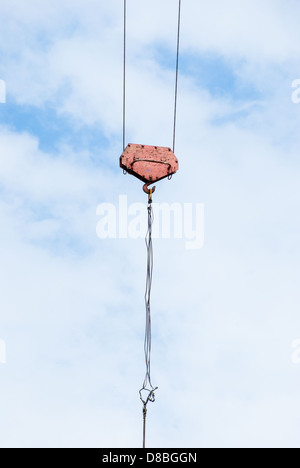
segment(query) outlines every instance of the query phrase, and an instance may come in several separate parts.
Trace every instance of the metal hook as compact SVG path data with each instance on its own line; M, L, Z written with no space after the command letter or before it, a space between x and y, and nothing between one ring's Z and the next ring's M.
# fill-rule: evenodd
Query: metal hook
M149 182L145 184L144 183L143 190L144 192L149 195L151 194L150 189L148 187L154 182ZM155 186L151 188L152 194L153 194L156 188Z

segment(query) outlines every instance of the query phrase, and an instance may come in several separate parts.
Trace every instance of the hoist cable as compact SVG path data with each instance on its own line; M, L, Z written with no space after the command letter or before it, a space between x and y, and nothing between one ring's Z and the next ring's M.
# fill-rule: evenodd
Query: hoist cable
M143 388L146 389L148 382L152 390L153 388L151 381L151 365L150 361L151 355L151 293L152 282L153 266L153 256L152 235L153 213L152 206L149 202L148 209L148 229L145 240L147 249L147 264L146 287L145 297L146 317L145 339L144 343L145 359L146 369L146 373L144 381Z
M123 53L123 151L125 150L126 140L126 50L127 28L127 0L124 0L124 33L123 44L124 48ZM175 81L175 91L174 114L173 139L173 153L175 153L176 132L177 114L178 90L179 63L180 41L181 19L181 0L179 0L178 11L178 18L177 41L176 66Z
M179 0L178 17L178 23L177 44L177 49L176 64L176 68L175 89L175 94L174 115L174 119L173 140L173 153L175 153L176 128L177 114L177 110L178 90L178 83L179 65L179 61L180 41L180 37L181 17L181 0Z
M126 33L127 13L127 7L126 0L124 0L124 39L123 44L124 42L123 61L123 152L125 149L125 142L126 122Z
M151 378L151 302L150 304L151 296L153 265L152 227L153 223L152 196L151 190L148 202L148 228L145 240L147 249L147 265L146 286L145 297L146 319L144 347L146 372L142 388L140 390L140 397L143 404L143 448L145 448L147 404L155 401L155 391L158 389L152 385ZM127 18L127 0L124 0L124 39L123 62L123 151L125 150L126 140L126 52ZM181 0L179 0L178 17L177 46L176 65L175 88L174 117L173 140L173 153L175 153L176 131L177 112L178 90L179 61L180 39L181 13Z
M157 388L152 385L151 378L151 291L152 285L153 263L152 227L153 223L152 194L150 194L147 212L148 210L148 227L145 241L147 249L147 263L146 286L145 297L146 321L144 347L145 358L146 372L142 388L140 390L140 397L143 404L143 448L145 448L146 418L148 401L153 402L155 401L155 392Z

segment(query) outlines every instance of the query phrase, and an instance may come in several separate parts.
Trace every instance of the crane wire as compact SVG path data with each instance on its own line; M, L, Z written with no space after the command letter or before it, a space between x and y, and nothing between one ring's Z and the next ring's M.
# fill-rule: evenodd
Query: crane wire
M124 35L123 42L124 46L123 55L123 152L125 149L125 142L126 122L126 40L127 12L127 5L126 0L124 0Z
M146 420L147 408L148 401L155 402L155 392L158 387L153 387L151 380L151 291L152 285L153 263L152 229L154 217L153 218L152 199L152 195L150 193L147 211L148 211L148 228L145 239L147 250L147 264L146 287L145 296L146 318L144 349L145 356L146 372L142 388L139 391L141 400L143 404L143 448L145 448Z
M178 90L178 86L179 64L179 59L180 43L180 39L181 17L181 0L179 0L178 13L178 21L177 42L177 47L176 66L176 70L175 89L175 93L174 114L174 119L173 140L173 153L175 153L176 130L177 112Z
M151 365L150 361L151 353L151 291L152 285L153 263L153 254L152 235L153 213L152 206L149 202L148 209L148 228L145 240L147 251L147 264L146 287L145 296L146 318L145 339L144 343L145 359L146 369L146 373L143 385L144 390L147 386L148 381L152 390L153 388L151 381Z
M139 391L141 400L143 404L143 448L145 448L147 404L155 401L155 392L158 387L153 387L151 380L151 292L152 285L153 263L152 227L153 223L152 194L151 189L148 201L148 228L145 239L147 251L147 264L146 287L145 297L146 319L144 347L146 372L142 388ZM125 150L126 138L126 47L127 25L127 0L124 0L124 35L123 68L123 151ZM174 116L173 141L173 153L175 153L176 131L177 112L178 90L179 61L180 39L181 13L181 0L179 0L178 15L177 45L176 66L175 89Z
M177 41L176 66L175 81L175 90L174 113L173 140L173 153L175 153L176 133L177 114L178 92L179 63L180 41L181 19L181 0L179 0L178 11L178 18ZM123 53L123 151L125 150L126 132L126 50L127 28L127 0L124 0L124 25L123 27L124 31L123 44L124 48Z

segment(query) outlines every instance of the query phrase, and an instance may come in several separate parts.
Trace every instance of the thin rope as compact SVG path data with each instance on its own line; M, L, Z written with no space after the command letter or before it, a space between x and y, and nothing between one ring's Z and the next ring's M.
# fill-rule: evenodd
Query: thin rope
M125 144L126 118L126 35L127 15L127 9L126 0L124 0L124 36L123 67L123 152L125 149Z
M144 343L145 358L146 368L146 374L143 387L146 388L148 381L152 389L151 376L151 365L150 361L151 355L151 303L150 305L151 297L152 280L153 268L153 254L152 237L152 233L153 213L152 206L149 202L148 209L148 229L145 241L147 249L147 266L146 289L145 295L146 317L145 342Z
M146 321L144 347L145 358L146 372L142 388L139 391L141 400L143 404L143 448L145 448L146 422L147 406L148 402L155 402L155 392L158 387L153 387L151 380L151 291L152 285L153 263L152 227L153 223L153 219L152 200L150 195L147 211L148 209L148 228L145 240L147 251L147 264L146 287L145 297Z
M146 288L145 297L146 319L144 347L146 372L142 388L139 391L141 400L143 404L143 448L145 448L147 404L155 401L155 392L158 387L153 387L151 380L151 296L153 265L152 227L153 223L152 196L150 192L148 207L148 228L145 240L147 249L147 265ZM126 138L126 45L127 23L127 1L124 0L124 34L123 67L123 151L125 150ZM176 66L175 92L174 113L173 146L173 152L175 152L176 130L177 111L178 89L179 60L180 38L181 8L181 0L179 0L178 21L177 49Z
M147 411L147 407L148 406L144 405L143 410L143 448L146 448L146 419Z
M127 0L124 0L124 36L123 43L124 47L123 54L123 151L125 150L126 134L126 47L127 25ZM178 91L179 60L180 44L181 15L181 0L179 0L178 13L178 22L177 43L176 66L175 89L174 115L173 140L173 153L175 153L176 133L177 113Z
M177 45L177 50L176 65L176 69L175 90L175 94L174 115L174 119L173 140L173 153L175 153L176 130L177 112L178 89L178 84L179 64L179 60L180 40L180 36L181 16L181 0L179 0L178 17L178 24Z

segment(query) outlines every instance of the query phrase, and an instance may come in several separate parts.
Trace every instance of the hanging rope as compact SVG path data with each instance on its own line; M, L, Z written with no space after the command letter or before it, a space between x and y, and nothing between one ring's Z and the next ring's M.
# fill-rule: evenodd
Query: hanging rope
M147 267L146 288L145 297L146 319L144 350L145 356L146 372L142 388L139 391L141 400L143 404L143 447L145 449L147 404L155 401L155 392L158 387L153 387L151 380L151 365L150 361L151 357L151 303L150 305L152 283L153 263L152 229L153 221L152 198L152 191L151 189L148 201L148 228L145 240L147 249ZM126 140L126 56L127 12L127 1L124 0L124 34L123 79L123 151L125 150ZM181 10L181 0L179 0L178 17L177 53L176 60L175 98L174 107L173 149L173 153L175 153L176 131L177 110L178 88L179 60L180 38Z
M152 189L150 192L147 209L148 213L148 228L145 240L147 249L147 264L146 287L145 297L146 317L145 338L144 345L146 372L142 388L140 390L140 397L143 404L143 448L145 448L146 418L148 401L153 402L155 401L155 391L158 387L153 387L151 380L151 306L150 302L151 298L152 276L153 270L153 257L152 234L153 217L152 200Z
M123 151L125 150L126 142L126 47L127 25L127 0L124 0L124 34L123 43L124 47L123 54ZM175 91L174 114L173 141L173 153L175 153L176 132L177 112L178 90L179 61L180 43L181 14L181 0L179 0L178 11L178 20L177 43L176 65L175 84Z
M174 115L174 119L173 140L173 153L175 153L176 128L177 114L177 110L178 90L178 84L179 64L179 60L180 40L180 36L181 16L181 0L179 0L178 15L178 24L177 45L177 50L176 65L176 69L175 90L175 94Z
M124 41L123 62L123 152L125 149L125 141L126 121L126 33L127 13L127 7L126 0L124 0Z

